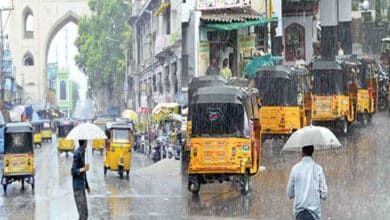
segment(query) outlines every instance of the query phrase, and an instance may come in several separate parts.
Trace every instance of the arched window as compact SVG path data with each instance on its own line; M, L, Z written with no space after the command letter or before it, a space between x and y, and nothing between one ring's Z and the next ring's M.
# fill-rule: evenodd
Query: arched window
M25 9L23 13L23 24L24 34L24 38L28 39L32 39L33 37L34 30L33 26L33 14L31 9L27 7Z
M29 52L27 52L23 57L23 65L26 66L33 66L34 64L34 59L31 53Z
M294 61L298 59L305 59L305 28L299 24L295 23L288 26L285 30L285 53L286 61Z
M66 92L67 92L66 89L66 82L62 80L60 83L60 100L66 100L66 95L67 97Z

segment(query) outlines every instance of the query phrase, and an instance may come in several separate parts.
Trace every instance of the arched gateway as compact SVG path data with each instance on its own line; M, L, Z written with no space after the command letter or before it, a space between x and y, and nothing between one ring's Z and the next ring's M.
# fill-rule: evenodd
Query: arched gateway
M52 41L58 31L68 23L72 22L77 24L80 17L91 14L88 5L88 0L31 0L29 1L20 0L13 1L14 11L12 9L9 24L9 46L13 58L13 62L16 67L16 81L23 86L24 92L24 100L30 104L41 107L45 107L48 89L47 80L47 63L49 48Z

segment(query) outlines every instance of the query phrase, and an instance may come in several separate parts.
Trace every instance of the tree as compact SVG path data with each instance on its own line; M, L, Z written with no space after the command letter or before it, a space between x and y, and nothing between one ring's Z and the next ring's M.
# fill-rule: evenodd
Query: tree
M86 73L88 77L88 97L99 99L103 91L108 99L105 107L109 108L117 97L121 97L120 93L123 91L123 85L125 74L125 50L130 48L131 36L131 28L128 23L128 19L131 14L131 7L120 0L88 0L89 7L92 12L92 16L88 17L82 17L79 22L78 27L79 36L77 38L75 44L78 49L79 54L75 58L77 66ZM114 41L107 39L115 39Z
M77 103L80 98L79 93L79 84L77 82L73 81L71 81L72 85L72 99L73 97L72 103L73 101L72 105L73 107L72 112L74 112Z

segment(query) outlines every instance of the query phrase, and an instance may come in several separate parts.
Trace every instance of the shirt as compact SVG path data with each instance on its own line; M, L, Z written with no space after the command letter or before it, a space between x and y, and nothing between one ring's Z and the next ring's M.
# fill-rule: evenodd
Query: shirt
M232 77L232 73L230 69L227 67L225 68L224 68L220 71L220 75L226 78L227 79L231 77Z
M72 169L71 167L71 172L73 179L73 190L75 191L80 190L84 190L89 188L87 179L86 174L86 172L84 172L80 173L80 169L85 166L85 148L82 147L78 147L74 153L73 160Z
M218 75L220 71L220 68L218 66L214 67L213 66L209 66L207 69L206 75Z
M327 187L325 177L323 172L322 167L313 161L312 157L306 156L292 168L287 188L287 193L290 198L294 198L293 212L295 216L300 212L306 209L312 214L315 219L320 219L321 215L320 206L320 199L326 200L327 194Z

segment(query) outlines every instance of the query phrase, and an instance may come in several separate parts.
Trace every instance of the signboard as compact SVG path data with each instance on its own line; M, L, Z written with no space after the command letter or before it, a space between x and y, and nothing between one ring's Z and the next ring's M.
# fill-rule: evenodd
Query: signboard
M56 81L58 69L58 65L55 63L49 63L47 66L47 76L48 84L48 88L56 89Z
M196 3L196 10L212 10L228 8L241 7L245 6L249 6L251 5L250 0L197 0Z
M203 41L198 43L198 76L201 76L206 74L207 69L209 65L210 60L209 51L209 42L207 41Z
M240 56L241 57L239 66L240 70L239 72L243 72L244 68L248 61L248 59L243 59L245 58L243 57L248 58L252 56L252 52L255 48L255 42L256 34L252 34L248 35L239 35L238 37L238 41Z

